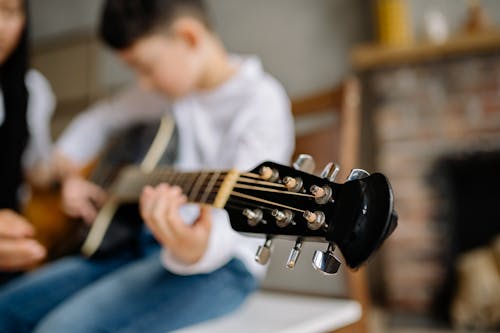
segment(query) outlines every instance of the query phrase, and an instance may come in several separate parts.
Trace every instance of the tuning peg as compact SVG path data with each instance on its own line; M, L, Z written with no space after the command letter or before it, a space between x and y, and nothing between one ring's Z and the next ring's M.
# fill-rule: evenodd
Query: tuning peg
M317 270L321 272L326 275L336 274L341 264L339 260L334 256L334 251L335 247L331 242L325 252L321 251L315 251L312 262L313 267Z
M263 214L262 210L258 209L253 210L246 208L248 209L244 209L242 213L247 219L248 224L253 227L257 225L262 221L264 224L263 218Z
M362 179L367 177L370 176L370 173L365 170L361 169L352 169L350 174L347 179L347 181Z
M275 209L271 212L271 216L275 217L278 227L283 228L289 225L290 224L294 224L293 221L294 214L289 210L279 211L281 210Z
M298 238L295 243L295 244L290 253L286 264L286 268L293 269L300 255L302 246L303 244L303 240L302 238Z
M262 179L271 182L273 182L279 179L279 173L276 169L268 167L269 166L264 166L260 168L259 172Z
M261 246L259 246L255 256L255 261L261 264L261 265L265 265L267 264L269 260L271 255L272 237L268 236L267 235L265 243Z
M302 189L303 183L302 179L298 177L296 178L290 177L288 176L283 179L283 183L288 190L294 192L298 192Z
M293 164L293 168L310 174L314 172L315 168L315 162L311 155L304 154L300 154L297 158Z
M315 201L319 204L325 204L330 201L330 200L332 196L332 189L328 186L324 185L326 186L321 187L316 185L312 185L310 189L310 192L314 195L315 199Z
M303 214L303 216L306 220L308 223L308 228L312 230L317 230L323 226L325 225L325 216L323 212L319 211L314 212L306 211Z
M332 162L331 162L326 165L321 174L321 177L330 181L333 182L338 174L340 170L340 167L336 164Z

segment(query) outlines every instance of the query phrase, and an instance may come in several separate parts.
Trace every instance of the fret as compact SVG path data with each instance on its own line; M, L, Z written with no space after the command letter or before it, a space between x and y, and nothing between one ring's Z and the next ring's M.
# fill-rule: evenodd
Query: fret
M157 172L152 172L152 173L147 175L149 185L154 186L158 185L161 181L168 178L168 173L170 173L170 171L168 170L160 170Z
M177 186L181 188L182 191L183 180L185 176L185 174L183 173L179 173L174 184L173 182L174 187L175 186Z
M178 173L173 170L168 169L163 172L163 176L161 173L159 176L158 184L159 183L167 183L171 185L173 185L175 182L175 178L177 174Z
M165 182L172 185L175 180L177 173L175 170L169 170L164 173L164 178L160 177L160 182Z
M205 203L207 203L207 200L210 193L211 193L214 186L217 181L219 180L221 172L217 172L213 173L208 183L200 200L200 202Z
M177 172L174 171L171 178L168 182L170 185L177 185L180 174L181 173Z
M192 188L194 182L193 179L193 173L185 173L182 189L183 189L183 193L186 194L190 193L190 189Z
M204 181L208 175L208 173L202 173L204 172L200 173L196 181L190 194L189 195L189 201L193 202L197 202L196 199L199 193L199 189L200 189Z
M186 178L188 178L185 190L184 192L186 195L191 193L192 190L195 184L198 174L199 173L195 173L191 172L192 173L187 173L188 177Z
M118 198L122 197L128 201L138 199L144 187L148 185L152 186L156 186L161 183L167 183L173 186L179 186L190 202L206 203L211 204L215 202L219 189L226 177L228 171L208 172L178 172L170 168L157 169L150 173L146 173L137 168L132 168L120 181L116 183L111 192Z

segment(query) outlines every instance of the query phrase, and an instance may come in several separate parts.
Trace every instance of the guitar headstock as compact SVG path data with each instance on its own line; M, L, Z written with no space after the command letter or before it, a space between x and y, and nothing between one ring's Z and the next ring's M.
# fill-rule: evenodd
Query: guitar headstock
M297 240L287 263L288 268L293 268L300 253L303 241L318 241L330 243L326 252L316 251L313 260L313 266L324 273L331 274L338 270L341 262L332 254L336 246L340 249L347 265L352 268L356 268L363 264L394 230L397 224L397 216L394 210L394 202L392 189L386 177L379 173L370 175L364 170L354 169L344 184L334 182L339 169L334 163L328 164L320 177L310 174L315 167L309 155L301 155L292 168L271 162L264 162L253 170L240 175L224 208L228 211L233 229L239 232L266 235L266 241L257 251L256 260L264 264L269 260L272 238L283 237Z

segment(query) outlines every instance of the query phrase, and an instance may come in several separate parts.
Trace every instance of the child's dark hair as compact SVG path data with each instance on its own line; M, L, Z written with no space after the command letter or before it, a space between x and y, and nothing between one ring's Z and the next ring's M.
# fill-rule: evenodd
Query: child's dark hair
M153 32L157 29L165 27L168 28L176 17L181 14L193 16L199 20L208 28L210 28L210 24L206 8L202 0L106 0L102 14L99 31L101 38L111 47L117 50L122 50L128 48L139 39Z

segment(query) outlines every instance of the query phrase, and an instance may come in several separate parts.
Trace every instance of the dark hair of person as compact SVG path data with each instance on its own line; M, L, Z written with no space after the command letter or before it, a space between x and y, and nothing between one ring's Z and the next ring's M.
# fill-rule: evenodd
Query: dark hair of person
M14 50L2 65L0 65L0 81L4 97L4 103L6 108L6 112L11 109L21 110L26 108L28 95L25 83L25 78L29 62L28 37L28 18L27 1L23 1L22 0L26 18L26 22L19 41L16 48Z
M99 33L104 42L112 48L118 50L122 50L127 48L134 44L137 40L163 28L168 29L174 20L180 15L188 15L197 19L210 29L211 26L207 10L202 0L106 0L104 6L100 23Z
M23 0L22 3L26 19L24 27L16 48L0 66L0 87L2 91L4 103L4 121L0 128L0 148L1 152L0 167L0 182L2 186L0 189L0 208L18 209L17 190L22 182L23 176L21 162L21 158L27 143L29 134L27 124L28 92L25 81L29 63L28 56L28 14L27 1Z

